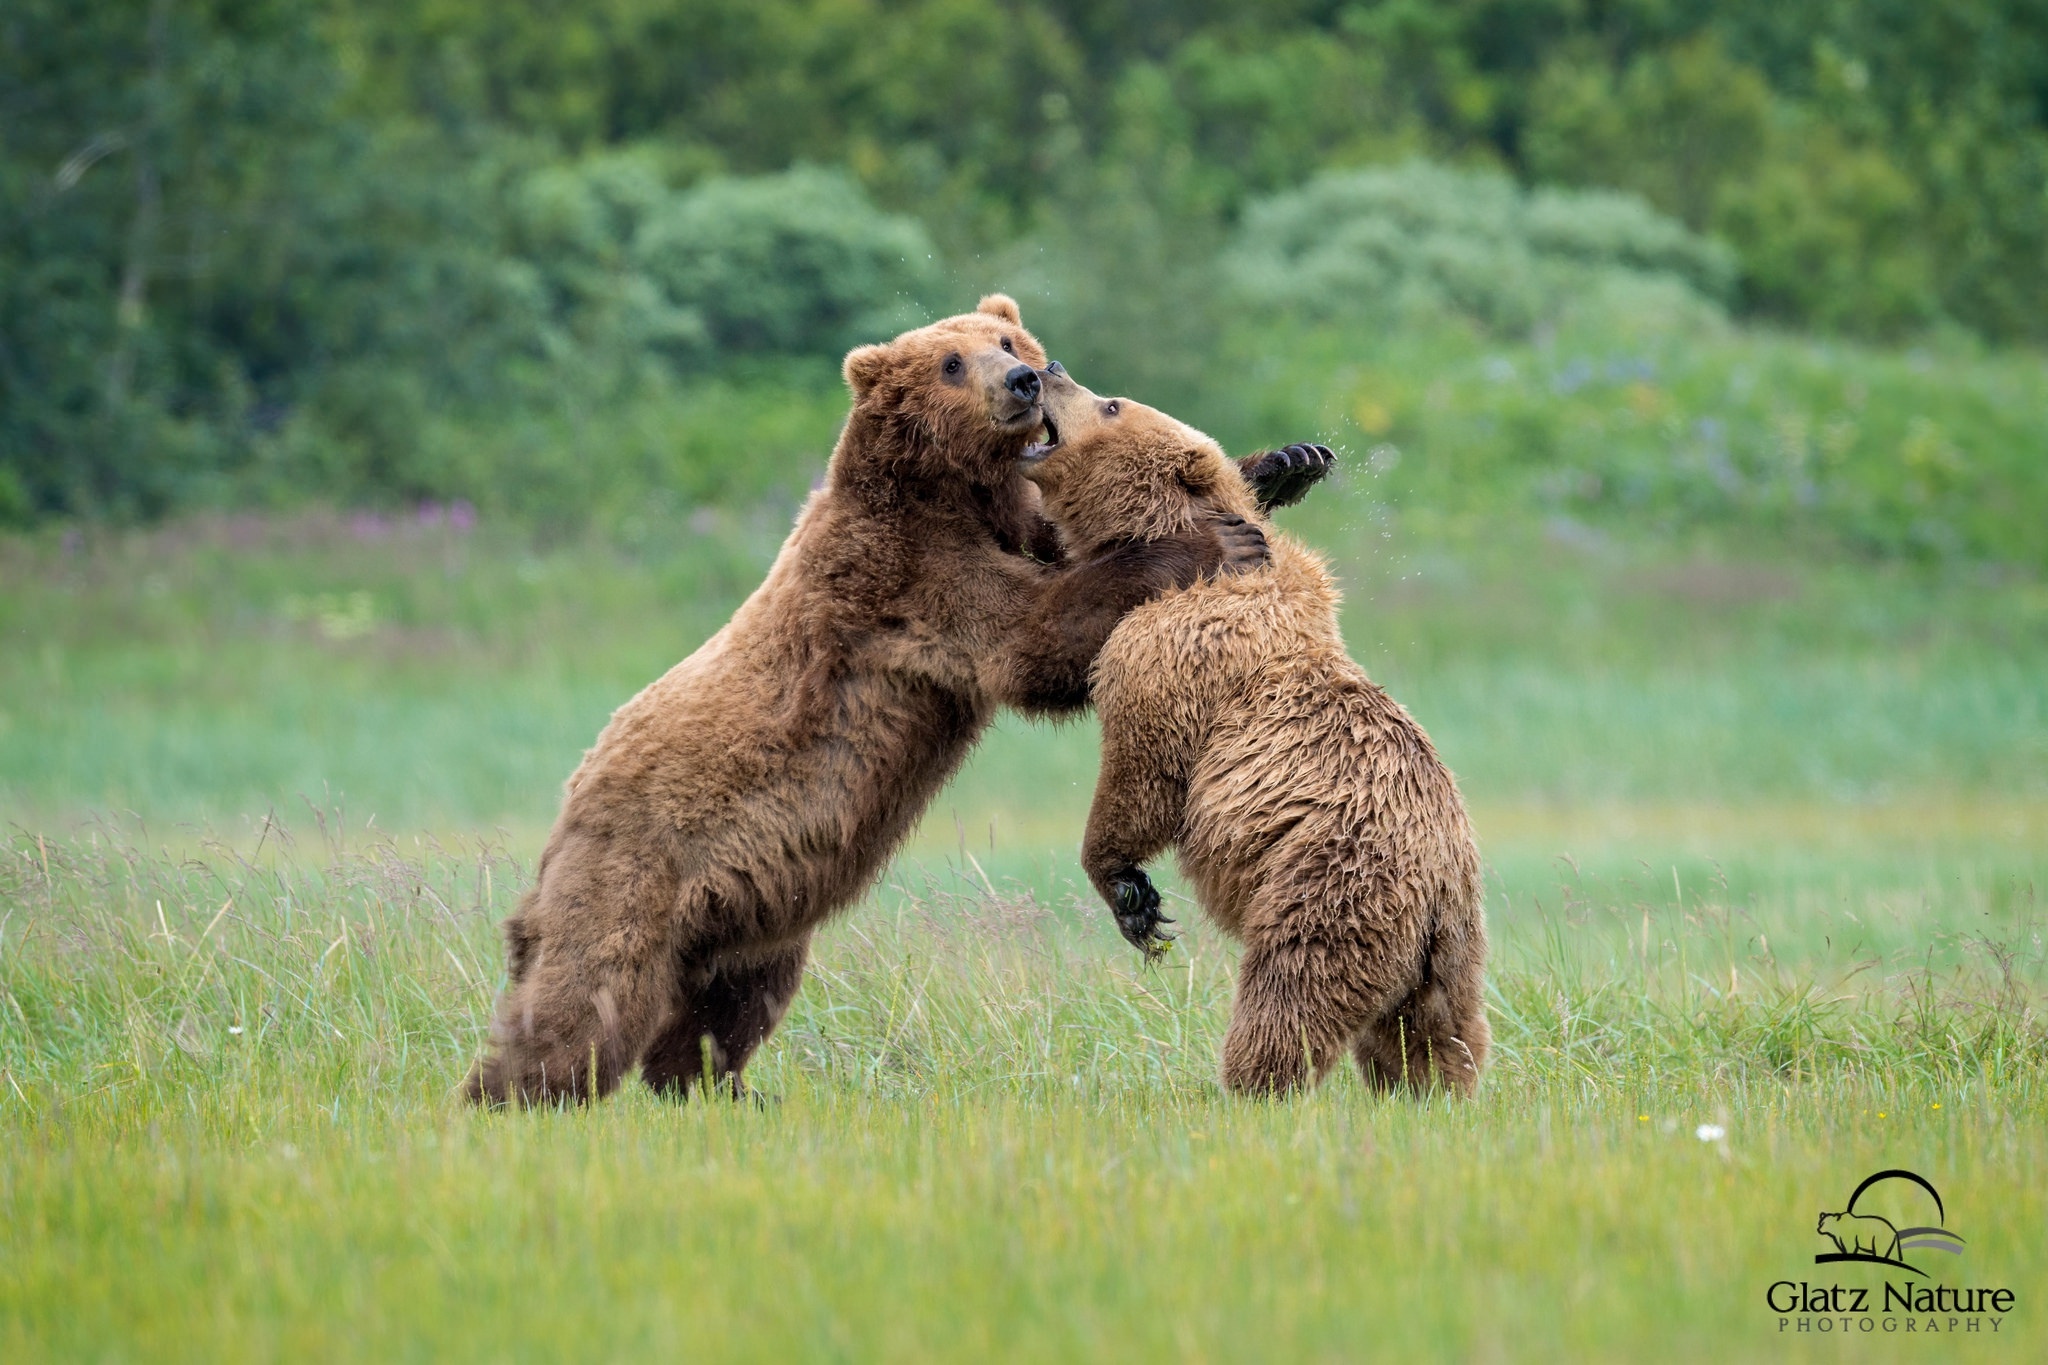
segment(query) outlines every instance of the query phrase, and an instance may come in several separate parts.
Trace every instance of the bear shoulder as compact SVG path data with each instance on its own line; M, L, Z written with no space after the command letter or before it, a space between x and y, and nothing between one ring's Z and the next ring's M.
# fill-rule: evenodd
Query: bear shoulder
M1292 540L1275 535L1273 563L1243 574L1225 574L1160 596L1133 609L1111 634L1096 664L1096 700L1106 713L1171 705L1246 682L1273 661L1342 649L1335 628L1333 587L1319 557Z

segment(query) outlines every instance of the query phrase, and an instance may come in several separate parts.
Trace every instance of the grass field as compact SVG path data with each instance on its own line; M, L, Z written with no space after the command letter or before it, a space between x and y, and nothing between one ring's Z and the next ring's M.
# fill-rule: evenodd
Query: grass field
M793 1015L750 1074L775 1103L667 1106L634 1089L589 1112L477 1115L452 1102L499 978L493 926L523 887L562 779L609 709L717 626L771 556L788 508L683 514L631 550L414 516L196 520L153 531L0 541L0 1142L0 1359L1305 1358L1618 1359L2041 1357L2048 1352L2048 1035L2041 898L2048 858L2048 590L2030 578L1806 557L1735 539L1634 541L1569 520L1389 521L1362 479L1291 515L1338 562L1353 652L1425 722L1464 783L1488 860L1497 1061L1475 1103L1380 1101L1344 1074L1312 1097L1276 1106L1226 1100L1210 1082L1228 1003L1232 951L1199 923L1164 968L1142 970L1080 883L1072 858L1093 774L1091 729L1004 725L938 803L877 894L828 931ZM1930 1314L1780 1331L1767 1286L1823 1278L1813 1220L1871 1171L1903 1165L1935 1182L1968 1249L1943 1282L2016 1291L1996 1330Z

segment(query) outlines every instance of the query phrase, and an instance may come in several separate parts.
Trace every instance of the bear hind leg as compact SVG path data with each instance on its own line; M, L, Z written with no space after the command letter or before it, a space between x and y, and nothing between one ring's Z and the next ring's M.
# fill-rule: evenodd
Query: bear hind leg
M687 966L678 979L670 1020L642 1057L641 1079L656 1092L679 1099L706 1079L735 1096L743 1091L741 1074L753 1054L780 1023L798 991L807 962L809 937L767 955L718 964L708 969Z
M463 1090L473 1103L529 1105L585 1101L602 1097L614 1090L659 1024L670 990L670 974L663 969L670 956L661 943L634 943L595 962L536 933L520 975L508 987L497 1006L486 1056L473 1067Z
M1362 1031L1353 1050L1362 1077L1368 1086L1382 1092L1402 1088L1418 1095L1438 1086L1470 1096L1490 1051L1490 1029L1483 1003L1481 965L1465 963L1463 954L1433 957L1430 978L1395 1009Z
M1321 952L1316 945L1293 943L1280 946L1254 945L1241 962L1231 1023L1223 1047L1222 1082L1233 1093L1277 1097L1319 1082L1374 1013L1373 994L1330 964L1344 961L1348 954Z
M1387 1019L1376 1021L1365 1029L1354 1043L1353 1054L1363 1082L1374 1092L1384 1094L1400 1088L1415 1088L1414 1083L1427 1065L1426 1049L1413 1046L1415 1027L1411 1012L1404 1006Z

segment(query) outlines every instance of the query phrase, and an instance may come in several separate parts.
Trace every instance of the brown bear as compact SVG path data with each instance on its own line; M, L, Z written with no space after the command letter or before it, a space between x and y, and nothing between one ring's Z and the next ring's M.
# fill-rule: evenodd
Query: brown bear
M1209 917L1246 945L1222 1061L1222 1082L1236 1093L1275 1094L1315 1082L1347 1047L1370 1085L1473 1089L1491 1043L1481 995L1486 949L1479 856L1457 785L1420 726L1345 654L1336 618L1337 592L1322 560L1264 525L1248 487L1212 440L1164 414L1127 400L1097 398L1054 367L1044 378L1048 443L1027 452L1027 472L1071 554L1085 561L1108 545L1182 535L1216 515L1237 514L1269 531L1271 564L1171 591L1130 611L1113 631L1095 662L1093 696L1102 726L1102 760L1081 858L1127 939L1151 955L1169 942L1158 894L1140 866L1172 844Z
M1010 299L995 294L967 313L849 353L843 368L855 400L820 489L808 501L763 584L703 646L619 709L570 779L533 888L505 924L509 981L466 1093L480 1103L592 1097L608 1092L637 1060L649 1085L680 1093L708 1073L737 1094L741 1068L785 1012L800 982L812 931L866 888L1001 704L1051 714L1086 705L1089 663L1118 618L1135 603L1230 566L1264 563L1264 534L1232 511L1197 519L1145 543L1109 545L1065 563L1018 462L1042 423L1038 369L1046 358ZM1328 464L1295 450L1261 458L1254 471L1282 496L1296 494Z

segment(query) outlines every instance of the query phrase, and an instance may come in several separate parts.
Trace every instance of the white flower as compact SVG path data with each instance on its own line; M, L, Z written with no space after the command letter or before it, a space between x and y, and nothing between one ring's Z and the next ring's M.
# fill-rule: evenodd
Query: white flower
M227 1031L231 1035L241 1035L244 1031L242 1026L238 1025L230 1025Z
M1695 1135L1701 1142L1713 1142L1725 1140L1726 1135L1726 1129L1723 1125L1702 1123L1696 1128Z

